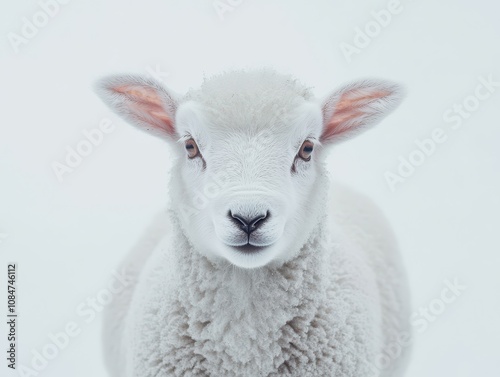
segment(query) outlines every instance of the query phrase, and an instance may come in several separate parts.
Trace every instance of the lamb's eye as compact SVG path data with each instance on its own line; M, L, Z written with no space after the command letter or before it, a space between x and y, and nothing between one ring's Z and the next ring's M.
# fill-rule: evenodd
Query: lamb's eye
M305 161L309 161L311 159L311 155L313 151L314 147L314 145L311 141L307 140L306 139L302 145L298 153L298 156Z
M192 138L185 141L185 148L187 152L189 158L191 159L197 157L199 154L199 150L197 145L195 141Z

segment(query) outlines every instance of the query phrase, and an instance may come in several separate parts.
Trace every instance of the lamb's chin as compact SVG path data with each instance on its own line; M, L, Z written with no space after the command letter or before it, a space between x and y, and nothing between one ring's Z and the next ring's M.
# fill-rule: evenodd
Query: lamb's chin
M222 255L226 260L235 266L244 269L253 269L263 267L271 262L276 255L274 245L266 246L256 246L248 244L243 246L231 246L225 245Z

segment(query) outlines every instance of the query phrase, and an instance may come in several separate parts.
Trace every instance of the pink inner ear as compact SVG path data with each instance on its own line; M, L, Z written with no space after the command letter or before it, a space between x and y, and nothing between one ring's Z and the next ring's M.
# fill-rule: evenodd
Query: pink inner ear
M368 113L369 108L365 107L372 102L390 95L389 91L379 90L367 92L366 90L353 90L345 92L341 95L340 99L336 102L330 119L326 124L321 140L327 140L351 130L362 124L363 121Z
M378 90L376 91L362 94L356 91L348 92L342 95L340 99L335 106L336 111L341 111L347 108L355 106L364 105L374 100L382 98L387 96L391 93L387 91Z
M127 105L129 109L135 117L160 129L160 130L169 134L174 134L174 127L172 118L165 109L165 104L161 97L155 89L137 85L121 85L113 88L113 90L126 96L128 100Z

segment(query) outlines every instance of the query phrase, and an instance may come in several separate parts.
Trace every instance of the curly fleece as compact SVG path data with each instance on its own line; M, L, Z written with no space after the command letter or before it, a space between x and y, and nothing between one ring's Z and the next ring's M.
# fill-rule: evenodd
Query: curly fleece
M163 377L172 376L261 377L287 376L302 377L400 377L406 363L409 348L397 342L408 334L409 302L405 276L393 236L380 211L363 197L334 183L329 207L326 203L328 184L325 167L319 158L314 166L317 170L311 190L303 191L304 209L290 220L291 230L282 237L292 238L285 250L286 263L273 261L263 267L243 269L221 258L207 258L202 237L216 236L204 231L201 215L188 221L182 217L180 208L187 200L187 186L182 179L183 164L175 163L168 192L171 201L169 213L162 214L122 265L128 280L127 289L116 296L106 310L103 329L105 360L112 377ZM228 129L238 130L240 138L221 148L242 159L247 144L239 143L271 128L274 142L294 132L305 131L293 128L284 115L312 100L310 91L295 80L271 71L259 71L252 73L236 72L207 81L199 91L191 91L184 99L204 104L205 129L224 140ZM161 86L139 78L115 78L104 81L103 96L109 105L132 123L166 137L170 128L160 121L173 113L175 101ZM346 90L361 98L352 105L361 106L356 122L370 124L397 105L399 94L380 101L365 101L371 98L367 93L397 93L396 89L381 83L363 82L358 86L348 86ZM261 146L256 151L272 150L270 163L250 164L246 173L253 185L273 187L284 183L268 178L279 177L282 170L288 178L290 165L282 165L281 152L275 145ZM241 184L241 164L234 160L212 168L228 170L229 180ZM157 102L169 102L157 118ZM212 151L215 160L227 159L227 155ZM194 177L189 177L190 187L201 187ZM173 143L175 150L185 152L181 143ZM340 94L336 93L329 101L336 104ZM123 85L130 87L128 94L123 96ZM314 150L320 158L321 147ZM137 111L143 101L144 111ZM276 191L284 196L286 189Z
M169 233L144 264L143 268L134 256L124 265L130 279L129 288L107 313L109 354L108 363L114 376L154 377L173 376L338 376L353 377L398 376L404 368L407 350L392 358L388 357L387 350L400 335L408 331L408 298L405 280L393 240L384 219L368 200L347 190L336 188L333 200L336 216L329 221L322 217L296 258L279 267L266 267L254 270L238 269L226 262L214 263L192 249L173 213L157 229Z

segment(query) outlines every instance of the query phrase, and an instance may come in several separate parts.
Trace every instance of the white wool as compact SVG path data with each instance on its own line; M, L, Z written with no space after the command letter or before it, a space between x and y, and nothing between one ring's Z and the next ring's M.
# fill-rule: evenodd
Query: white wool
M232 72L207 80L201 88L188 93L177 107L177 132L190 129L208 161L187 161L182 157L176 162L169 185L170 202L168 211L160 215L121 266L130 283L106 311L104 327L106 362L113 377L211 376L224 377L318 376L359 377L396 376L404 371L408 350L403 347L401 355L388 360L387 351L401 335L408 333L409 301L405 276L392 232L378 209L366 198L337 184L331 190L323 161L325 153L318 141L312 163L298 162L296 174L284 162L294 158L295 143L306 138L320 139L321 128L320 109L309 90L292 78L267 70ZM268 261L241 257L226 253L214 254L215 236L210 224L222 221L217 212L226 201L225 195L253 185L266 194L275 191L269 203L283 203L274 197L296 190L287 205L296 210L287 221L273 258ZM187 218L181 208L191 197L191 185L203 185L205 173L217 174L217 168L228 171L229 189L220 194L222 202ZM381 100L371 100L363 109L363 119L381 119L383 110L395 106L397 96ZM244 154L250 140L265 130L272 130L271 145L257 146L250 157ZM391 90L391 85L362 82L361 87L376 88L375 94ZM333 108L347 88L330 96L326 103ZM115 93L113 99L121 108L127 105ZM328 114L345 111L338 107L322 111ZM273 222L279 223L275 215L281 207L272 207ZM356 106L364 105L362 98L355 101Z
M115 331L108 335L107 344L116 347L116 335L125 330L121 353L107 360L115 376L308 376L391 376L405 366L407 349L386 368L377 357L385 356L387 347L395 342L399 336L408 332L408 296L406 283L392 237L378 211L365 198L338 187L331 208L335 208L336 218L327 224L334 243L321 241L325 237L323 226L318 226L297 257L280 268L262 268L254 271L235 268L226 262L215 264L194 252L170 214L166 214L150 237L165 237L162 247L156 248L145 267L134 276L137 264L136 260L124 267L132 275L129 290L122 295L133 301L116 302L107 315L106 326L113 326ZM138 256L144 251L137 248L134 253Z

